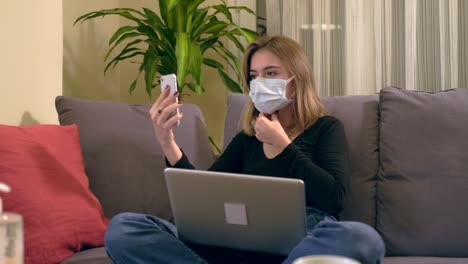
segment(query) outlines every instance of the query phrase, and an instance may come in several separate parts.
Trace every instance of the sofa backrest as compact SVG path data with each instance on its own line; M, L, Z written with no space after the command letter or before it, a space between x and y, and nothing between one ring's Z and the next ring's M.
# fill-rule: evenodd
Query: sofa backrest
M345 209L341 217L344 220L354 220L364 222L369 224L375 227L375 196L378 166L378 95L370 96L355 96L329 97L323 98L323 102L331 115L335 116L342 121L345 127L349 148L351 168L351 173L350 178L345 181L350 183L347 189ZM228 107L226 117L224 135L224 147L226 147L232 139L240 130L240 118L242 111L248 100L248 96L241 94L231 94L228 98Z
M380 160L379 179L377 187L377 229L381 234L386 244L388 255L408 255L454 257L468 257L468 116L468 88L451 89L435 93L418 91L412 91L389 87L380 91Z
M167 219L172 217L163 171L166 167L164 154L157 142L149 114L150 104L142 105L114 102L88 100L64 96L60 96L55 99L60 125L77 124L79 131L86 172L89 178L90 188L102 204L106 216L111 217L120 212L135 212L151 214ZM177 142L196 168L205 169L212 164L215 158L208 137L201 111L195 104L184 104L180 107L184 117L179 127L175 128L174 132Z

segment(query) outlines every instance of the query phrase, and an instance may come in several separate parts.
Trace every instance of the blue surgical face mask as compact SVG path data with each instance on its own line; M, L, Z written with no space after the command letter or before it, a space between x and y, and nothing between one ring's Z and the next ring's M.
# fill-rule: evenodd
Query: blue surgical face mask
M280 109L288 105L292 101L286 97L286 90L287 84L294 78L292 77L286 80L280 79L270 79L258 77L250 81L250 90L249 94L254 104L256 109L262 113L271 114Z

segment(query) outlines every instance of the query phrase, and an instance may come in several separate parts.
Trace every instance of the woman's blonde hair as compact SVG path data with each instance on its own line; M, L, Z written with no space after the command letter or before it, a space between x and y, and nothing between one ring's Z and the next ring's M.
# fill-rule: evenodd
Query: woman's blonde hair
M243 63L244 93L248 94L250 90L249 86L251 79L250 72L251 60L254 54L260 50L268 50L279 58L285 67L294 78L296 89L292 99L294 108L295 118L296 122L289 132L294 134L301 132L313 124L319 117L324 115L325 111L315 88L313 73L306 54L303 48L295 41L287 37L281 36L273 36L263 35L248 46L245 52ZM255 135L254 131L255 121L258 113L251 99L249 101L242 114L242 127L244 132L249 135Z

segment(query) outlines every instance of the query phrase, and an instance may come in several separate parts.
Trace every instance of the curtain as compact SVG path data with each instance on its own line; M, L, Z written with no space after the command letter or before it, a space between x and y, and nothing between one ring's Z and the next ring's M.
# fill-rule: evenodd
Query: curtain
M372 94L387 86L395 86L411 90L437 91L457 87L468 87L468 17L468 1L464 0L267 0L267 33L272 35L281 34L291 37L301 43L309 56L320 95L341 95Z

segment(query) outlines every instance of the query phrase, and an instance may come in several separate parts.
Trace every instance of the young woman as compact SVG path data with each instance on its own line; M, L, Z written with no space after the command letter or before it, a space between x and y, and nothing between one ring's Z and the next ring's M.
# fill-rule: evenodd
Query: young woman
M306 54L300 45L290 38L279 36L271 37L264 35L247 48L243 64L245 83L245 91L251 99L244 111L242 120L243 130L237 134L223 153L211 167L210 170L271 176L297 178L304 181L306 194L308 233L305 239L296 246L288 256L280 256L268 254L187 244L178 239L176 228L173 224L153 216L131 213L119 214L112 219L105 237L107 251L114 263L291 263L298 257L317 254L331 254L351 257L363 263L380 263L384 255L384 244L377 232L369 226L355 222L340 222L336 220L343 207L343 200L345 193L344 177L348 172L347 144L343 126L336 118L326 115L315 88L311 69ZM177 94L170 94L166 88L154 104L150 112L156 135L170 166L181 168L194 168L175 141L172 129L184 114L170 115L179 105L174 101Z

